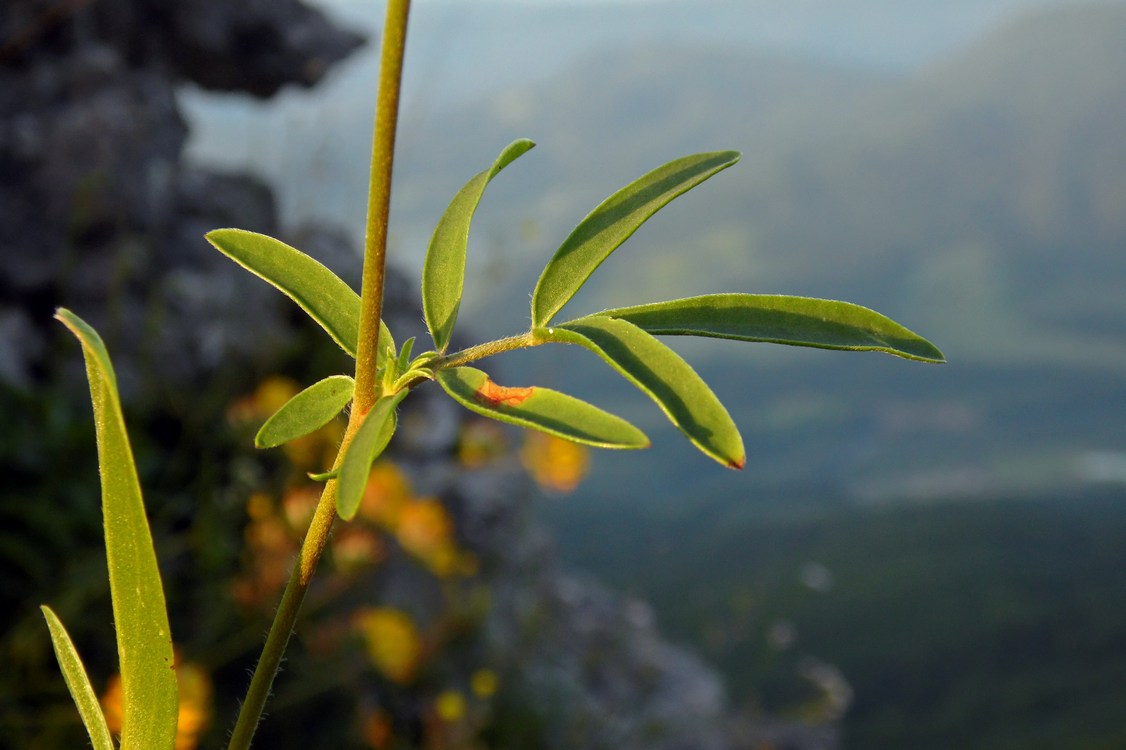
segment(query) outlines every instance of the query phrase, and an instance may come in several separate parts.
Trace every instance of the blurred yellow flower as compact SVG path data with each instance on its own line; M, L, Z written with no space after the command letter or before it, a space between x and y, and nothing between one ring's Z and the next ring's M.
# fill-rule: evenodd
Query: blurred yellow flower
M273 375L267 377L260 382L252 397L259 415L269 417L301 390L300 384L292 378L278 375Z
M210 677L201 666L191 663L178 663L176 669L179 697L179 709L175 750L194 750L198 746L200 737L211 724L213 717L212 699L214 691ZM100 700L111 735L120 735L122 728L122 690L120 676L115 674L110 679Z
M459 575L467 578L472 577L477 575L480 569L480 563L477 557L471 552L463 552L457 557L456 567L456 571Z
M384 750L390 747L393 737L393 724L387 713L380 708L366 708L362 713L360 718L361 724L361 733L366 744L375 750Z
M336 451L344 435L344 427L340 419L335 419L313 432L285 443L282 448L290 462L302 471L321 472L335 460Z
M274 508L272 499L267 493L261 492L254 492L247 500L246 508L248 517L256 520L260 520L269 516L273 515Z
M365 642L369 660L387 678L398 683L408 683L416 674L422 655L422 641L414 622L402 611L389 608L365 608L356 613L354 622Z
M121 734L123 714L123 697L120 676L115 674L109 678L106 688L102 695L100 700L107 725L112 735L117 736Z
M290 530L300 537L304 535L315 512L322 488L318 485L302 485L302 486L288 490L282 498L282 511Z
M273 500L264 493L253 493L247 501L247 511L250 521L244 530L249 570L232 582L232 592L235 599L244 606L252 607L264 604L282 587L288 578L291 559L297 548L297 542L287 524L277 515Z
M227 410L228 421L236 425L254 425L256 429L301 390L301 385L290 377L271 375L262 380L253 393L232 403ZM286 443L282 448L290 462L300 469L320 471L333 460L344 430L340 420L333 420L315 432Z
M400 510L414 495L406 475L391 461L380 461L373 465L358 512L363 517L386 528L393 528L397 523Z
M395 530L396 537L403 549L427 565L436 575L447 576L454 572L459 560L453 537L453 524L444 506L435 498L424 498L404 504L399 514L398 523Z
M208 674L199 666L190 662L177 666L177 677L180 697L177 734L174 750L194 750L198 745L200 737L210 725L213 717L212 704L213 686Z
M343 526L331 539L331 552L336 568L345 573L353 573L382 560L387 555L383 542L373 530L356 525Z
M262 422L300 391L300 385L293 379L282 376L270 376L261 381L254 392L237 400L228 407L227 419L234 424Z
M495 694L499 685L499 679L494 671L486 668L482 668L475 671L472 675L470 681L470 687L475 696L483 699L488 698Z
M482 419L466 422L460 433L457 446L457 456L463 467L470 469L479 468L507 454L507 441L503 427L495 421Z
M466 702L464 696L456 690L449 689L440 693L435 700L435 712L442 721L449 723L453 723L464 717L466 713Z
M589 453L585 447L563 439L543 433L529 430L521 453L522 462L536 483L545 489L561 493L569 493L575 490L589 470Z

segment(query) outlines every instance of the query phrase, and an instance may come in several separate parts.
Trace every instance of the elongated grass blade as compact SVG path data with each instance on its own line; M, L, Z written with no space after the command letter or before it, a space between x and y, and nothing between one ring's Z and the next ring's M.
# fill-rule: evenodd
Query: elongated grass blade
M160 575L109 355L98 333L71 311L59 309L56 316L79 340L84 351L94 413L101 479L104 534L122 683L122 750L149 750L173 747L177 727L178 695L171 635Z
M114 750L113 740L96 694L74 645L63 625L54 612L44 604L41 608L49 628L55 653L69 691L77 707L95 750Z

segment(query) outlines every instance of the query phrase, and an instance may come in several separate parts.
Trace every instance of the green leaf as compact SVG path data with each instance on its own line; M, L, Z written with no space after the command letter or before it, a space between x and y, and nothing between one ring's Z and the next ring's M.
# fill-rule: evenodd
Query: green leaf
M217 229L206 234L207 240L221 252L252 273L267 281L292 299L326 330L336 343L352 356L356 357L360 310L360 299L357 293L330 270L308 255L276 239L260 234L238 229Z
M396 374L399 375L406 372L410 364L410 356L413 350L413 345L416 338L412 337L405 341L399 354L397 363Z
M255 438L255 445L259 448L272 448L308 434L320 428L336 417L352 398L354 390L354 380L349 376L335 375L324 379L308 387L290 399L264 423Z
M672 200L738 161L741 156L736 152L703 153L677 159L647 174L613 194L591 212L569 235L546 266L536 286L532 301L532 327L544 327L572 297L600 264L654 214Z
M377 369L386 367L388 363L392 363L396 361L396 344L392 335L385 323L381 319L380 324L380 336L377 349Z
M77 707L95 750L114 750L113 740L98 699L75 647L63 625L54 612L44 604L41 608L48 625L55 653L69 691Z
M351 520L357 512L366 487L372 464L387 446L395 430L395 409L409 391L402 390L392 396L381 398L369 412L345 451L337 478L336 497L337 512L344 520Z
M507 388L494 384L485 372L469 367L456 367L440 370L437 374L437 381L453 399L468 409L484 416L523 427L531 428L575 442L603 448L636 449L648 447L651 443L642 432L624 420L576 398L543 387Z
M82 343L92 399L101 478L103 520L109 576L122 683L122 750L145 750L173 747L177 727L178 695L169 622L156 557L109 356L98 333L69 310L59 309L56 316Z
M444 352L448 345L455 325L463 290L467 247L471 221L487 185L503 168L534 146L532 141L523 139L515 141L505 148L490 168L476 175L455 196L435 228L424 264L422 279L423 310L427 326L439 352Z
M534 334L538 340L577 344L590 350L602 358L637 387L653 399L675 425L705 454L730 467L741 469L745 462L744 447L738 430L727 411L707 385L682 358L655 338L629 322L612 318L592 316L545 329L536 329Z
M943 354L933 344L890 319L870 309L847 302L779 295L731 294L713 294L670 301L609 310L598 315L626 320L653 334L691 335L842 350L878 351L913 360L936 363L946 362Z

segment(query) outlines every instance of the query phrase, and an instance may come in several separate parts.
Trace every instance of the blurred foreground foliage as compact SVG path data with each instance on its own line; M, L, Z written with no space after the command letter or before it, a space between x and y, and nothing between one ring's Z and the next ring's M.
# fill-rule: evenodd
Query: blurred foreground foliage
M495 738L513 734L498 724L496 708L504 677L466 643L487 609L489 596L476 556L460 544L457 522L441 498L417 495L407 472L392 454L374 465L356 520L335 533L286 667L304 678L278 683L272 721L260 731L262 746L470 748L485 734ZM250 439L263 421L333 354L317 350L315 357L273 362L275 371L223 376L189 403L182 395L151 393L125 406L141 480L152 499L150 515L175 630L182 698L176 750L217 745L230 729L218 707L234 705L245 686L245 665L253 659L317 499L318 486L305 473L320 470L341 439L340 419L274 453L255 452ZM56 386L65 377L57 372L32 391L0 387L0 460L9 478L0 491L0 609L21 615L6 620L0 632L0 746L40 750L81 746L88 741L62 680L36 602L52 601L80 650L113 732L121 701L115 654L103 636L110 614L89 406L79 389ZM469 417L460 428L450 464L471 471L520 464L520 451L507 429ZM407 565L442 594L437 614L412 612L381 599L380 584ZM564 470L549 466L559 449L551 442L523 452L528 468L553 492L572 490L585 473L585 449L570 452ZM244 395L224 400L218 389Z

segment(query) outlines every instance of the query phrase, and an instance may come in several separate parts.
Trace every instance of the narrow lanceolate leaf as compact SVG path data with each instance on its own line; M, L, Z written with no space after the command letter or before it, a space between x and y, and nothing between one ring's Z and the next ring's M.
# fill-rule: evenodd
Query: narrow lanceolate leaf
M385 368L389 363L394 363L397 357L395 341L389 329L384 322L380 319L380 327L379 340L377 348L377 369Z
M842 350L878 351L913 360L936 363L945 362L944 354L930 342L892 320L870 309L847 302L779 295L733 294L713 294L638 306L608 310L598 315L626 320L653 334L691 335Z
M437 381L452 398L470 410L487 417L523 427L534 429L582 444L611 449L636 449L648 447L650 443L645 434L624 420L576 398L543 387L505 387L496 384L482 371L469 367L441 369L437 374Z
M359 324L360 300L356 292L329 269L308 255L276 239L264 235L237 229L218 229L207 233L206 238L215 247L237 263L274 286L292 299L326 330L336 343L352 356L356 355Z
M101 338L90 326L68 310L60 309L56 315L82 343L93 405L101 480L103 520L108 568L122 683L122 750L172 749L176 733L178 697L170 629L158 566L118 394L112 365Z
M741 436L727 411L707 385L682 358L655 338L631 323L613 318L592 316L546 329L536 329L535 336L540 340L577 344L590 350L602 358L642 391L651 397L677 427L705 454L732 468L742 468L746 462Z
M671 201L739 160L738 152L726 151L693 155L675 160L645 175L612 195L590 213L569 235L546 266L536 286L532 301L532 315L533 327L545 326L571 298L601 263L655 213Z
M534 146L531 140L517 140L505 148L490 168L476 175L455 196L435 228L424 264L422 279L422 295L425 320L438 352L444 352L450 341L462 297L468 240L471 222L486 186L503 168Z
M409 391L403 390L390 397L381 398L369 412L345 451L337 478L336 501L338 514L345 520L350 520L355 516L364 494L372 464L387 446L395 430L395 409Z
M406 372L410 364L410 357L413 350L413 345L416 338L412 337L406 340L403 345L399 354L396 369L396 374L401 374Z
M272 448L308 434L320 428L336 417L353 396L354 380L349 376L335 375L324 379L303 390L288 401L264 423L255 438L255 445L259 448Z
M98 699L75 647L63 625L54 612L45 605L40 607L48 624L55 653L63 676L95 750L114 750L113 740Z

